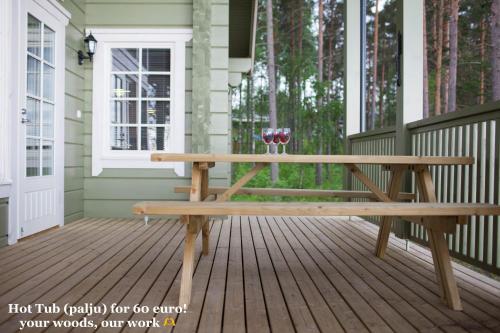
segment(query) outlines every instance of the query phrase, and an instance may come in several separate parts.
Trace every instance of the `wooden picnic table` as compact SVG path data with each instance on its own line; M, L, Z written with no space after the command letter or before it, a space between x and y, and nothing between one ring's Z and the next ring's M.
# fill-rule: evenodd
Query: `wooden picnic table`
M475 159L468 157L443 157L336 155L250 154L183 154L155 153L151 155L151 161L164 162L192 162L192 179L190 187L176 189L177 192L189 192L189 202L142 202L134 206L134 213L146 215L182 215L183 222L187 224L179 304L189 304L190 300L194 264L195 240L200 230L202 231L203 247L203 254L209 254L209 230L208 215L277 215L310 216L367 216L378 215L383 216L380 226L375 251L376 256L383 258L387 247L393 217L398 216L426 227L438 282L443 299L451 309L459 310L462 308L456 282L454 278L445 233L454 232L456 225L466 223L466 217L470 215L500 215L500 207L486 204L442 204L437 202L434 186L429 167L435 165L472 165ZM261 170L271 163L317 163L342 164L367 187L369 191L328 191L293 189L256 189L242 188ZM292 203L288 202L271 203L229 202L230 197L239 193L273 195L312 195L350 197L365 197L379 202L357 203L350 202ZM218 162L235 163L254 163L253 168L228 188L210 188L208 172ZM359 164L378 164L390 173L386 192L378 186L359 168ZM407 170L414 173L419 195L419 203L402 203L396 201L414 199L414 194L400 192L402 181Z

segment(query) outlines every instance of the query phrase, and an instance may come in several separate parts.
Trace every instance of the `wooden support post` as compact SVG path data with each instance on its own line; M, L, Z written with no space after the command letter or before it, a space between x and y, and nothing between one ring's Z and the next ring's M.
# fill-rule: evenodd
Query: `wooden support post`
M391 229L393 217L388 216L384 216L382 219L379 230L376 246L375 253L378 258L383 258L387 247ZM383 200L386 202L397 201L398 196L400 191L401 185L402 180L406 166L400 166L402 167L393 168L391 171L391 175L388 186L388 200Z
M431 250L433 260L438 284L440 289L442 299L446 302L449 307L454 310L462 310L462 307L457 285L454 277L447 243L444 236L444 232L433 228L429 222L427 229L429 240L429 246ZM417 185L422 199L421 201L428 202L437 202L432 178L427 166L422 166L415 169Z
M189 216L186 227L186 235L185 239L183 263L181 280L181 284L179 300L179 305L189 305L191 296L192 284L192 279L194 268L195 242L201 223L201 216ZM201 201L203 189L202 190L203 178L203 172L198 163L194 162L192 168L192 183L190 195L190 201Z
M201 221L202 225L202 251L203 255L208 255L209 249L209 238L210 232L208 218L207 216L203 216ZM203 168L201 171L202 175L201 186L201 201L204 201L208 196L208 191L209 179L208 168Z

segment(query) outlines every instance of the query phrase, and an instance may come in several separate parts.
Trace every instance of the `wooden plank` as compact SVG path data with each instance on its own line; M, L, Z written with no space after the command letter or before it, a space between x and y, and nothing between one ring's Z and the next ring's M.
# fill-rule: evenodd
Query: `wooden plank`
M452 310L445 306L439 297L439 292L434 280L434 271L429 280L418 273L420 267L419 260L414 258L407 252L403 250L394 250L389 252L383 261L370 254L376 241L377 233L373 233L370 237L363 238L353 233L352 223L348 221L345 226L336 219L319 218L319 225L311 225L312 228L319 228L327 235L332 235L332 241L343 248L349 255L358 261L362 268L366 269L368 273L359 270L355 273L363 277L373 275L388 288L392 289L437 327L441 327L450 332L463 331L460 326L470 329L485 329L481 324L462 312ZM403 258L402 264L394 260L395 255ZM394 302L394 308L399 312L400 303ZM390 301L395 297L389 298L382 297ZM422 324L413 323L418 327Z
M244 299L246 322L247 332L256 332L269 333L271 326L269 320L275 320L274 327L282 327L286 325L280 323L280 318L274 318L274 314L276 310L278 316L286 311L286 306L279 302L284 299L273 299L270 303L273 307L268 319L268 312L264 298L264 289L261 280L261 276L258 264L248 216L240 216L241 230L241 239L244 285ZM281 319L286 320L286 318Z
M241 333L246 332L245 325L245 310L244 287L243 260L242 253L241 225L240 216L235 217L230 217L231 223L231 228L229 250L229 255L227 267L227 277L223 312L224 318L222 332Z
M254 215L281 216L285 215L290 216L418 216L458 216L481 215L500 215L500 206L488 204L466 203L399 203L361 202L322 202L318 203L308 202L293 203L285 202L197 202L175 201L147 201L136 204L133 209L135 214L158 215L184 215L188 213L192 215Z
M267 164L263 163L256 163L255 166L242 177L237 181L221 195L217 197L217 202L223 202L228 201L231 197L233 195L243 186L256 176Z
M272 332L294 332L296 326L292 319L293 315L290 312L285 299L284 292L281 288L271 260L270 255L267 249L259 227L257 217L251 215L248 220L244 224L246 229L249 230L253 243L256 258L265 302L270 326Z
M154 221L146 228L140 221L135 221L133 226L124 231L125 237L108 250L103 249L99 256L90 263L79 270L78 273L65 280L55 288L42 295L36 302L42 304L48 304L55 303L62 307L65 304L76 304L80 298L95 286L121 262L135 251L162 228L169 227L162 221ZM2 328L8 331L11 328L16 330L19 320L56 320L61 314L44 313L39 315L33 314L20 314L11 318ZM112 230L106 233L113 234ZM100 233L96 229L95 233Z
M372 164L389 165L393 164L408 165L416 164L435 165L470 165L474 163L474 159L470 157L448 157L426 156L398 156L376 155L315 155L275 154L185 154L163 153L153 153L151 156L151 161L158 162L227 162L240 163L244 162L251 163L314 163L337 164L353 163L360 164Z
M300 189L263 188L253 188L243 187L233 194L244 195L254 195L277 196L298 196L329 197L352 198L363 198L376 199L377 197L372 193L368 191L355 191L333 190L322 190ZM415 193L400 192L398 196L399 201L415 200ZM214 194L218 195L223 193L228 190L228 187L210 187L208 190L209 194ZM175 193L189 193L191 188L188 186L179 186L174 188Z
M345 164L345 167L360 181L376 196L379 201L385 202L389 202L393 201L385 192L380 189L380 187L375 184L369 177L365 175L361 169L354 164Z
M142 245L131 254L110 272L90 290L74 303L75 306L83 306L90 303L94 304L103 303L109 305L120 302L124 296L137 281L175 234L173 224L165 223L160 223L160 227L149 238L144 241ZM94 314L90 316L79 313L70 317L63 315L59 320L80 320L84 317L97 322L104 318L99 314ZM61 328L52 327L47 331L52 332L62 332ZM76 328L72 332L80 332L86 330ZM148 226L143 227L148 229Z
M443 305L440 299L440 291L435 281L435 271L431 257L426 261L414 254L414 249L419 245L414 245L411 252L405 251L404 247L399 248L392 246L397 239L391 236L391 245L394 250L389 252L384 261L377 261L373 257L365 256L375 265L404 285L400 290L410 290L423 299L418 301L416 306L420 307L424 303L429 310L424 314L439 318L439 311L454 321L456 324L471 330L484 330L484 325L491 328L499 326L499 321L495 318L500 308L500 304L486 304L474 294L467 292L467 287L462 288L462 297L465 306L463 311L454 311ZM359 249L364 248L363 253L370 250L375 242L376 233L374 229L365 234L366 230L353 223L347 221L346 226L336 222L330 224L329 228L343 230L344 235L339 235L344 239L353 239L351 246ZM364 227L371 229L371 224ZM407 299L415 299L409 295ZM479 303L481 309L477 308ZM443 321L444 326L448 325ZM430 305L435 309L429 308Z
M375 330L379 332L385 332L392 331L401 332L412 331L412 326L402 320L398 312L389 306L386 301L377 294L375 289L371 285L371 281L365 281L362 277L366 278L366 275L359 275L353 270L352 265L356 262L351 259L347 260L343 256L343 250L329 238L325 232L314 226L318 223L310 223L309 219L293 218L291 228L297 234L304 233L311 243L308 249L312 253L319 253L319 255L310 256L317 262L323 262L320 267L330 267L334 273L329 276L333 285L338 286L340 291L363 323L371 330Z
M384 331L389 329L382 320L350 285L348 281L339 273L336 265L331 265L313 245L309 238L310 234L306 234L295 228L293 221L298 218L290 218L284 217L282 223L275 224L280 230L301 262L307 272L325 299L346 332L367 332L367 326L373 332L377 332ZM271 228L274 228L273 224L269 224Z

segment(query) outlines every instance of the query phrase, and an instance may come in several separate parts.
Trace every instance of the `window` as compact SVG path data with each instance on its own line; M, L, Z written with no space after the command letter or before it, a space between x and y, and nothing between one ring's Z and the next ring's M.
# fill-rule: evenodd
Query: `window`
M104 168L173 168L178 175L183 175L184 164L174 163L169 164L150 162L151 152L184 152L185 44L192 36L191 30L165 29L155 30L96 29L91 31L98 41L98 49L95 55L93 74L93 132L92 165L93 175L99 175Z

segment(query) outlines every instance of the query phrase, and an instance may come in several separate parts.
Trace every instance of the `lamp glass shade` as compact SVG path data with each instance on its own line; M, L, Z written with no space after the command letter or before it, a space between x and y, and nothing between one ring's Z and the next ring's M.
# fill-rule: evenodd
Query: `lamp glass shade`
M97 44L97 40L95 39L91 33L90 33L84 40L87 50L86 50L89 55L91 55L95 54Z

